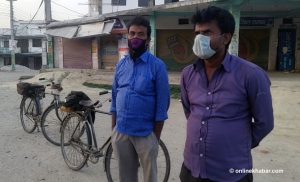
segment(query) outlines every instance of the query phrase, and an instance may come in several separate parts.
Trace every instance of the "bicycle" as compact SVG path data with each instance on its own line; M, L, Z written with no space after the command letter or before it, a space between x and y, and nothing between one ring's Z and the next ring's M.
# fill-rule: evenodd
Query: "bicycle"
M106 173L107 178L109 182L114 182L118 181L118 163L116 158L114 157L113 150L111 143L111 137L108 138L100 148L98 148L95 132L94 126L94 122L92 116L92 112L94 112L106 115L111 115L111 113L103 111L99 109L103 105L101 101L98 101L94 103L89 100L87 101L81 101L78 103L83 107L82 111L75 111L71 112L65 117L63 121L63 125L61 131L61 148L63 157L65 162L69 168L76 171L82 169L87 163L89 161L95 164L98 162L100 157L104 157L104 169ZM159 152L157 160L158 172L158 181L167 182L170 174L170 159L168 151L165 145L161 139L159 142ZM98 93L102 95L109 93L106 91ZM139 169L139 178L142 179L142 175Z
M21 82L17 84L17 90L20 95L22 95L22 98L20 106L20 116L21 122L23 129L28 133L32 133L36 128L39 132L38 124L40 123L41 128L42 132L46 139L52 143L56 142L54 141L46 128L50 125L47 124L49 115L55 109L55 118L54 120L62 122L63 116L64 118L64 113L58 110L63 103L60 99L59 93L60 93L62 89L61 84L55 84L52 79L48 79L52 83L45 86L44 85L27 83L28 82ZM43 113L42 104L42 100L46 94L50 94L53 95L53 99L50 105L46 109ZM49 93L46 93L45 90L46 86L51 86L52 91ZM45 78L41 78L38 80L46 80ZM55 144L60 146L60 143ZM60 122L59 127L62 126ZM60 132L59 137L60 139Z
M53 96L53 100L52 100L50 105L46 108L41 117L41 129L44 136L49 142L57 146L60 146L60 142L61 128L63 120L63 119L66 115L66 113L60 110L61 107L64 103L65 102L60 100L60 93L63 89L61 85L62 84L55 84L52 80L51 85L51 92L45 94L49 94Z

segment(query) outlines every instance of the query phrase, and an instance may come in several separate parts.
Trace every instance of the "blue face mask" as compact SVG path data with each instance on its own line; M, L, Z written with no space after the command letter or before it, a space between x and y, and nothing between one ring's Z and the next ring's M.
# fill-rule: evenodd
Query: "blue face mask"
M202 59L206 60L212 57L216 52L216 51L211 48L210 45L210 38L209 36L205 36L201 34L198 34L195 38L194 40L193 51L195 55Z

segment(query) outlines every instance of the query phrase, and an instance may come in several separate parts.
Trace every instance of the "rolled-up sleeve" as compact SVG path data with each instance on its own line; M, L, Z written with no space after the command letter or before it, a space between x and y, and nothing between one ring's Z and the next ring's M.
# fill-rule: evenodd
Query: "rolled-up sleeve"
M163 121L167 119L168 117L167 113L169 108L170 102L170 89L167 71L165 65L164 66L163 64L159 66L156 76L156 81L155 85L156 89L156 110L155 121Z
M274 127L274 121L271 92L270 89L271 83L267 75L264 71L259 69L254 69L248 78L248 82L247 86L248 96L250 104L252 116L255 120L251 123L252 125L252 148L258 146L260 142Z

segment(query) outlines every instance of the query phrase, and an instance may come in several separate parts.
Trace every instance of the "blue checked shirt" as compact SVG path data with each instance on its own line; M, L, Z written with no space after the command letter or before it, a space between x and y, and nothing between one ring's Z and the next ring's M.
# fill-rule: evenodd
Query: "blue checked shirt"
M111 112L116 114L116 127L118 132L132 136L147 136L153 132L155 123L164 121L168 118L167 113L170 101L170 92L168 78L165 64L159 59L148 52L146 52L135 61L132 60L130 56L126 56L117 64L112 91L112 101Z

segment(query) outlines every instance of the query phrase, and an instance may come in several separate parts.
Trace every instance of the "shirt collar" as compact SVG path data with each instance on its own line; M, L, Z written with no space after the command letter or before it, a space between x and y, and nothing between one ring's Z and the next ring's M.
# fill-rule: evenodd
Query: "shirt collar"
M149 53L150 52L146 51L137 59L137 62L142 61L145 63L149 62L148 61ZM134 62L129 54L127 55L129 59L133 62Z
M149 54L148 56L149 52L147 51L146 51L138 58L141 60L146 63L147 63L148 59Z
M224 59L222 63L222 66L226 72L230 72L231 70L231 55L227 52ZM204 60L202 59L198 59L194 64L194 69L199 72L203 69L204 69Z

